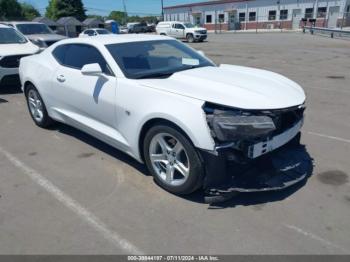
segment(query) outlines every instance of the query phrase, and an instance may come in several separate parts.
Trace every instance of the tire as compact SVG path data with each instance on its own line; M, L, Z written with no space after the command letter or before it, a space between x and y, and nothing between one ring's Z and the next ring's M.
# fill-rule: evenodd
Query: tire
M193 43L195 41L193 35L192 34L188 34L186 37L186 38L189 43Z
M156 183L169 192L179 195L186 195L192 193L201 187L203 180L204 168L197 151L188 138L178 129L169 125L164 124L155 126L150 129L145 136L143 146L143 151L146 164L149 171L152 175ZM165 141L166 144L160 141Z
M36 125L43 128L47 128L51 126L54 122L49 116L47 112L46 107L37 89L31 84L26 88L25 93L26 99L29 112L33 120Z

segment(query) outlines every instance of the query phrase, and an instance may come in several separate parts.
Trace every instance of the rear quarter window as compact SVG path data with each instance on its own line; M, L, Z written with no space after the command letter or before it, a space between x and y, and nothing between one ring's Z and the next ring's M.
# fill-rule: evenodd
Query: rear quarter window
M63 46L59 46L54 49L52 53L54 57L57 61L59 63L62 65L64 64L65 54L66 54L67 46L65 45L61 45Z

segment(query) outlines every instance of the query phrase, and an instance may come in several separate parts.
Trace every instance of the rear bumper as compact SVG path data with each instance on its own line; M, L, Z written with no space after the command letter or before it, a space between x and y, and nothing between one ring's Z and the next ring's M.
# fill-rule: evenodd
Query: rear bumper
M276 150L255 159L250 159L247 157L242 157L231 149L226 149L219 151L218 155L214 155L205 151L201 151L201 155L206 165L206 174L203 185L206 195L206 202L212 203L220 201L225 195L229 195L236 192L261 192L283 190L300 182L311 174L313 166L312 160L304 146L300 145L298 140L300 136L297 137L285 145Z

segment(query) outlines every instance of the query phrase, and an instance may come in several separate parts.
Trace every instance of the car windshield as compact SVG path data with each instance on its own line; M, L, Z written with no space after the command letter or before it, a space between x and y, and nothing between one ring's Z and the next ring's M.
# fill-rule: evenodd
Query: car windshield
M20 32L21 32L25 35L42 34L51 34L53 33L46 25L42 24L17 24L16 26Z
M189 23L186 23L184 24L186 28L194 28L195 26L193 24Z
M17 32L15 29L9 28L0 28L0 44L22 44L27 43L27 41L25 37Z
M121 69L124 73L126 77L133 79L152 78L167 77L177 72L202 67L215 66L212 62L207 59L191 48L180 42L175 40L160 40L156 41L144 41L127 43L111 44L106 46L109 51Z
M95 31L100 35L105 35L110 34L112 33L107 30L103 29L100 29Z

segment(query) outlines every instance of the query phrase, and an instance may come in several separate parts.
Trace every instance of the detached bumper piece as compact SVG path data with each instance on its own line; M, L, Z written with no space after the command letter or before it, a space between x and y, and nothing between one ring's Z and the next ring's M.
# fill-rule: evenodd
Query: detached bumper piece
M227 156L231 154L228 151L222 152L217 156L206 154L203 155L205 160L209 162L207 169L204 188L206 193L205 200L206 203L215 203L224 201L230 198L234 195L240 192L261 192L282 190L296 184L312 174L313 163L311 158L307 152L304 146L290 143L279 149L256 159L243 164L227 161Z

